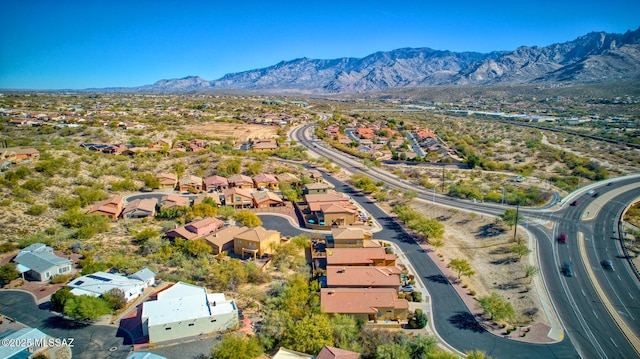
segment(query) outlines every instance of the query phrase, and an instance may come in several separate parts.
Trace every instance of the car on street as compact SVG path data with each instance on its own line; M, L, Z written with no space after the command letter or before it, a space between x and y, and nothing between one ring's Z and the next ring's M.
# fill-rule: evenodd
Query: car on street
M558 241L561 243L566 243L566 241L567 237L565 233L560 233L559 238L558 236Z
M592 196L593 198L597 198L599 195L598 191L597 193L596 191Z
M575 206L579 203L577 202L579 201L575 200L569 204L572 206Z
M404 285L400 288L402 292L413 292L415 289L413 285Z
M568 262L564 262L562 270L565 276L569 277L573 277L574 276L571 264Z
M601 263L602 267L605 269L612 271L614 270L613 265L611 260L605 259L606 260L602 260Z
M590 196L594 194L595 192L594 190L590 190L585 193Z

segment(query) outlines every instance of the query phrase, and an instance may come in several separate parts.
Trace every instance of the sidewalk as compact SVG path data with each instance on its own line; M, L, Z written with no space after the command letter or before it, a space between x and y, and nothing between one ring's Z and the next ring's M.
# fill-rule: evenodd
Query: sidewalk
M520 327L509 335L506 335L503 328L492 325L489 321L483 320L482 311L477 304L477 299L469 293L467 289L462 287L462 283L457 280L457 276L428 244L420 244L420 246L441 271L448 280L482 328L495 335L523 342L539 344L554 343L562 340L564 336L564 331L556 315L546 292L542 292L544 287L540 288L542 279L538 277L534 278L539 291L543 311L551 324L551 327L543 323L535 323L529 326ZM411 264L397 246L390 242L386 242L392 245L398 256L398 262L404 264L416 280L416 287L423 293L423 303L410 303L410 309L420 308L429 316L429 334L433 334L438 338L445 348L456 351L440 338L434 329L430 296L424 283ZM531 256L537 258L535 253Z

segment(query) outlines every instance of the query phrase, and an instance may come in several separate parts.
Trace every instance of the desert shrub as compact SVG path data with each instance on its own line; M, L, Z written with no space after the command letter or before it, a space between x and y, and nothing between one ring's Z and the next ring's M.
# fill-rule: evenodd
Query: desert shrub
M68 282L71 277L70 273L66 275L58 275L53 277L50 281L51 284L60 284Z
M25 213L29 215L36 216L38 216L42 214L47 210L47 206L45 205L33 205L29 207Z
M79 198L70 197L63 195L57 195L49 202L49 206L53 208L60 209L68 210L74 208L80 207L81 203Z

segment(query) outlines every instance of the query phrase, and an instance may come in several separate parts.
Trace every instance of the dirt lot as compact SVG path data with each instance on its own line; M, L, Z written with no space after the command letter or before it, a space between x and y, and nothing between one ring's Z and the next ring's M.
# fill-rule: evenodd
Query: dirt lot
M279 126L269 126L254 124L234 123L216 122L212 122L199 125L189 126L184 129L188 132L198 133L208 137L221 139L232 138L242 141L259 138L260 139L275 138L277 137L277 133L280 128Z
M436 218L444 224L445 232L443 240L444 245L435 250L446 264L453 258L463 258L468 260L476 274L472 278L461 277L462 284L468 286L468 291L476 291L476 298L489 294L494 291L509 301L513 306L519 317L517 323L525 325L540 323L549 325L547 318L540 312L542 308L536 288L529 278L525 278L525 268L528 264L527 258L519 259L509 252L509 247L515 244L513 240L513 230L503 224L496 224L495 218L437 206L412 203L413 208L427 216ZM390 213L393 202L386 202L379 204ZM517 233L520 238L526 243L524 234Z

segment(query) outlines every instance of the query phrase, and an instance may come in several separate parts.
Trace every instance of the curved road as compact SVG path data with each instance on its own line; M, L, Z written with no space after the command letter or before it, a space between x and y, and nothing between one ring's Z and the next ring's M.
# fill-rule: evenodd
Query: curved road
M556 230L550 235L548 230L536 223L554 221L565 231L564 226L568 228L582 226L581 221L586 201L580 200L578 208L566 208L554 214L547 208L520 211L522 214L535 219L528 228L538 240L541 269L549 292L569 337L575 344L582 357L606 358L611 357L636 357L638 354L617 328L616 323L608 313L597 294L581 261L577 246L568 245L560 248L555 240L557 236ZM455 321L451 321L451 311L442 312L440 308L450 308L455 298L444 298L442 307L437 304L442 291L454 292L444 280L429 281L429 278L444 279L440 273L434 276L429 272L437 268L423 255L410 256L408 252L407 255L421 275L425 272L430 293L434 296L434 307L439 309L434 313L436 327L440 335L453 346L464 351L468 347L469 339L459 341L455 331L461 327ZM363 173L389 184L391 188L411 188L416 190L413 184L398 179L381 171L372 171L357 161L308 141L304 133L309 126L304 126L293 131L292 136L315 152L332 159L338 164L348 168L349 172ZM418 190L420 197L426 200L436 200L440 204L495 215L503 213L505 207L487 204L482 205L453 199L423 190ZM497 342L481 336L471 342L478 348L496 356L514 355L522 343L516 343L506 340L499 342L501 348L496 348ZM630 284L628 295L632 303L627 302L616 305L617 301L612 301L617 308L627 308L619 312L629 316L631 324L637 326L634 313L638 306L632 299L640 297L635 279L628 276L618 279L620 283ZM548 345L534 345L535 348L562 347L563 357L579 355L566 339L563 343ZM576 278L567 278L560 273L559 263L572 262ZM597 253L589 263L596 263L596 267L589 269L595 272L598 283L610 283L602 279L603 273L598 269L599 262ZM471 328L475 322L464 306L457 315L466 317ZM547 352L543 354L537 349L529 348L534 350L532 356L548 357L551 353ZM625 179L615 186L637 182L637 179ZM621 201L606 202L619 209L623 206ZM617 294L617 290L606 289L607 297L611 300L611 293ZM406 248L398 242L403 250L411 252L412 248ZM592 223L605 223L603 219L599 218ZM432 268L426 268L424 262L429 262ZM599 191L608 191L611 189L602 187ZM384 212L380 224L385 224ZM580 229L589 233L589 228ZM587 242L587 253L591 253ZM572 248L574 253L567 253ZM634 197L633 192L627 196ZM377 206L370 209L375 211ZM368 206L362 205L368 210Z

